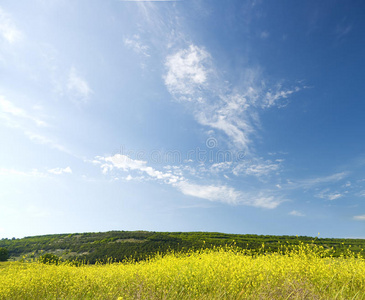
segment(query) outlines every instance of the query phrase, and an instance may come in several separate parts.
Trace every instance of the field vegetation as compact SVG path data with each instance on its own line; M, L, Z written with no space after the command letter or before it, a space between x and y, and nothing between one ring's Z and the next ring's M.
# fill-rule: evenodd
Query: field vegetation
M26 263L18 262L0 262L0 299L365 299L365 261L360 252L356 254L348 250L344 251L340 256L334 258L335 250L312 244L299 243L293 246L280 244L276 252L268 251L265 245L254 251L234 246L215 247L200 250L159 254L140 261L133 260L121 262L97 263L93 265L38 260Z

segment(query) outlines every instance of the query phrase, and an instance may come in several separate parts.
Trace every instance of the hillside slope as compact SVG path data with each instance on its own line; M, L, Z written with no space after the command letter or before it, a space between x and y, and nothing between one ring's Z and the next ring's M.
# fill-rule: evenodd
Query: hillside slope
M108 258L112 258L117 261L128 259L140 260L145 258L158 252L164 253L170 250L183 251L191 249L208 248L216 246L235 245L238 247L259 250L265 243L265 251L275 251L282 245L288 245L297 244L301 241L305 243L312 243L329 248L334 247L334 256L340 256L351 244L351 249L355 252L359 252L365 248L365 240L361 239L327 239L309 237L250 235L231 234L207 232L159 232L137 231L111 231L107 232L63 234L59 234L27 237L19 239L0 239L0 247L8 248L10 255L10 259L15 260L21 259L24 256L29 259L36 258L45 253L52 253L67 259L75 259L84 260L94 263L98 260L104 260Z

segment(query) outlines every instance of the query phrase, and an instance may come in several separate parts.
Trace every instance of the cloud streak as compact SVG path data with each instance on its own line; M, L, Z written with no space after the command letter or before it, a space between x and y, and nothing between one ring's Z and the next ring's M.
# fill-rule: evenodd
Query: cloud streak
M149 47L141 43L139 35L135 35L131 38L125 38L124 40L124 44L129 48L136 52L138 54L140 54L146 57L150 57L150 54L148 53Z
M329 184L337 182L347 177L349 173L347 172L341 172L326 176L307 179L299 180L292 182L290 182L284 186L288 189L297 189L299 188L308 189L325 184Z
M5 177L9 176L13 176L38 177L46 177L46 175L36 169L34 169L30 171L22 171L11 168L0 168L0 176L5 176Z
M87 102L90 96L93 92L91 88L89 86L88 82L79 75L78 72L74 66L70 70L68 77L67 88L71 96L83 102Z
M0 7L0 36L10 44L13 44L21 39L22 35L21 33L16 27L13 23L13 22L10 16Z
M70 155L73 155L70 150L53 139L45 136L39 133L40 128L50 127L50 125L36 116L34 115L39 107L33 107L33 112L29 112L17 106L12 102L6 99L4 96L0 95L0 119L4 119L6 127L14 128L22 131L27 138L36 143L49 146L50 147L66 153Z
M358 216L354 216L353 219L359 221L365 221L365 215L356 215Z
M299 217L303 217L306 215L298 211L294 210L292 211L288 214L294 216Z
M174 167L165 168L170 170L165 172L160 171L148 166L146 161L132 159L126 155L116 154L117 155L106 157L99 156L95 157L95 161L100 162L95 164L99 165L103 173L107 174L116 169L130 173L132 171L136 171L148 176L147 178L156 180L172 186L177 189L185 195L203 199L211 201L220 202L232 205L245 205L269 209L273 209L285 201L279 197L276 197L268 192L250 193L246 193L236 190L235 188L224 185L200 184L190 182L183 174L180 168L175 174L171 171ZM129 173L126 179L128 181L134 179ZM143 177L139 176L138 179L144 179Z
M39 144L46 145L54 149L56 149L63 152L68 154L74 156L73 153L64 146L60 144L52 139L37 133L35 133L31 131L25 130L24 133L29 139Z
M55 175L70 174L72 174L72 170L69 166L65 168L59 168L49 169L48 172Z
M23 119L30 120L36 124L38 126L48 126L47 123L40 119L27 112L23 109L18 107L8 100L5 97L0 95L0 115L1 117L1 113L11 117L13 118L15 117L19 119Z
M58 168L50 169L45 172L39 170L35 168L30 171L23 171L12 168L0 168L0 176L13 176L28 177L41 178L45 178L50 176L49 174L57 175L68 174L72 174L72 170L69 166L65 168Z
M192 44L190 44L187 48L179 50L167 57L165 62L166 72L164 79L165 86L172 96L179 101L188 103L192 109L194 116L198 123L224 133L235 147L252 154L252 136L256 133L259 120L258 116L260 110L276 106L280 107L285 105L289 96L301 90L301 88L296 86L290 89L284 89L280 83L269 88L262 78L259 78L258 72L251 69L247 69L244 83L238 89L244 92L233 92L229 85L214 67L213 59L209 52L202 47Z

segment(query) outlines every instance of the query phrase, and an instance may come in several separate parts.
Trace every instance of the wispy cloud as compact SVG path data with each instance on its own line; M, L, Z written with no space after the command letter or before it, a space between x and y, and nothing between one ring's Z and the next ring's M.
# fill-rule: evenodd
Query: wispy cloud
M337 182L347 177L349 173L347 172L339 172L341 173L336 173L331 175L320 177L316 177L314 178L291 181L286 185L286 188L295 188L293 189L301 188L308 189L324 184L328 184Z
M210 166L210 171L214 173L218 173L226 171L231 169L232 163L233 162L228 161L224 161L226 162L215 163Z
M52 139L40 134L27 130L25 130L24 133L29 139L37 143L44 145L46 145L54 149L64 152L68 154L73 155L71 151L69 150L64 146L57 142Z
M156 170L153 168L148 166L146 161L132 159L125 155L119 154L115 154L114 156L104 157L98 156L94 159L103 162L100 167L101 167L103 173L105 174L111 171L115 168L120 169L124 171L138 171L146 173L149 176L158 180L162 180L166 183L171 184L183 179L183 178L177 176L169 172L163 172Z
M125 38L124 40L124 44L129 48L130 48L138 54L140 54L146 57L150 57L150 54L148 53L149 47L141 42L139 35L135 35L131 38Z
M363 190L361 191L357 194L359 197L365 197L365 190Z
M252 126L248 120L243 119L239 119L237 115L227 111L227 114L219 114L219 112L206 109L207 110L196 113L196 118L200 124L216 129L225 133L238 148L244 151L249 152L249 147L251 143L250 134L254 132Z
M262 31L260 34L260 38L263 39L267 39L270 35L271 34L267 31Z
M335 192L331 192L329 188L323 190L317 194L315 196L322 199L326 199L331 201L342 197L343 195L341 193Z
M241 195L238 191L230 187L225 186L205 185L193 184L185 181L182 181L176 184L176 186L183 194L212 201L217 201L226 203L231 204L239 204Z
M281 160L274 161L268 160L264 161L260 159L256 159L248 162L244 162L239 164L233 169L233 173L237 176L242 174L256 176L256 177L260 177L267 176L271 174L279 171L280 169Z
M12 176L31 177L46 177L47 175L37 169L33 169L30 171L23 171L11 168L0 168L0 176Z
M94 160L101 162L99 165L104 174L111 173L114 169L118 169L128 172L134 171L141 172L148 177L147 178L156 180L172 186L186 195L208 200L211 201L216 201L233 205L245 205L269 209L273 209L285 201L269 192L262 191L258 193L244 193L226 185L212 184L202 184L192 183L183 173L181 168L177 168L177 173L171 170L175 170L174 166L164 166L169 171L160 171L148 166L146 161L135 160L125 155L117 154L116 155L107 157L98 156ZM128 175L125 180L132 180L136 178L129 174ZM143 177L139 176L138 180L144 179Z
M251 152L252 137L256 132L259 121L259 111L274 106L284 106L287 102L288 97L294 93L300 91L301 87L297 86L290 89L284 89L280 83L270 87L263 78L259 76L259 72L249 68L247 68L242 85L234 89L242 92L234 92L232 87L220 74L220 72L215 69L212 57L208 51L191 43L187 48L179 50L171 55L167 56L165 64L167 72L164 77L165 85L172 96L180 101L188 103L192 108L193 113L196 119L200 124L225 133L231 143L241 150Z
M282 89L281 85L278 85L274 90L270 89L271 90L267 91L263 101L261 105L264 108L268 108L273 106L277 106L281 107L286 105L287 104L283 102L283 99L286 99L291 95L296 92L300 91L300 89L298 86L291 89Z
M346 19L347 18L345 18L341 20L337 25L334 32L337 39L340 40L344 38L344 37L350 33L353 27Z
M72 172L72 170L69 166L65 168L59 168L49 169L48 172L55 175L67 174L71 174Z
M41 171L38 169L33 169L29 171L18 170L13 168L0 168L0 176L15 176L26 177L43 178L51 176L48 174L58 175L65 174L69 174L73 173L70 167L65 167L67 168L58 168L50 169L46 171Z
M343 196L343 195L339 193L336 193L328 195L328 199L332 201L333 200L337 199Z
M86 103L90 96L93 92L91 88L89 86L88 82L78 74L78 72L74 66L70 70L68 77L67 88L71 95L73 97Z
M359 221L365 221L365 215L356 215L358 216L354 216L353 219Z
M15 117L21 119L25 119L30 120L36 124L38 126L47 126L47 123L44 121L27 112L23 109L18 107L12 102L6 99L4 96L0 95L0 116L1 118L1 114L5 114L14 118Z
M294 210L290 212L289 215L300 217L304 217L306 215L296 210Z
M19 107L12 102L8 100L3 96L0 95L0 119L3 119L6 126L11 128L15 128L22 131L27 138L36 143L49 146L50 147L66 153L72 155L71 151L52 138L46 136L40 133L39 132L41 127L49 127L48 123L44 121L40 118L35 115L40 111L40 106L33 106L33 110L31 112Z
M22 36L22 33L17 29L12 20L9 14L7 14L0 6L0 36L9 43L12 44L20 40Z
M339 39L343 37L349 33L351 31L352 27L351 25L347 25L343 26L344 25L339 25L336 29L335 33L336 33L337 38L339 38Z
M187 100L193 100L192 96L194 96L199 89L203 86L207 79L209 68L206 64L208 64L210 60L210 55L205 50L194 45L190 45L188 49L183 49L172 55L167 57L165 65L166 65L168 71L165 77L165 83L170 93L180 99Z
M245 199L244 202L247 206L248 205L256 207L260 207L268 209L273 209L277 207L282 203L288 200L286 200L280 197L273 195L269 192L259 192L258 195L248 194Z

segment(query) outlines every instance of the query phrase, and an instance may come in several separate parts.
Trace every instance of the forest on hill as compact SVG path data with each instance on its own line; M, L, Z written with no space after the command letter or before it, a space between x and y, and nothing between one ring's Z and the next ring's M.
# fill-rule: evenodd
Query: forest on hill
M16 260L23 259L28 260L35 259L47 253L54 254L64 259L85 261L92 264L98 261L105 261L109 259L120 261L131 259L137 261L142 260L157 253L166 253L170 251L187 251L193 249L210 248L228 245L260 252L264 243L265 252L275 252L283 246L289 247L300 243L315 244L328 249L333 248L333 256L339 256L345 253L350 248L354 253L362 252L365 247L365 239L359 239L317 238L302 236L278 236L243 234L230 234L211 232L159 232L137 231L108 231L110 232L61 234L57 234L27 237L19 239L0 239L0 248L6 248L9 252L10 260Z

